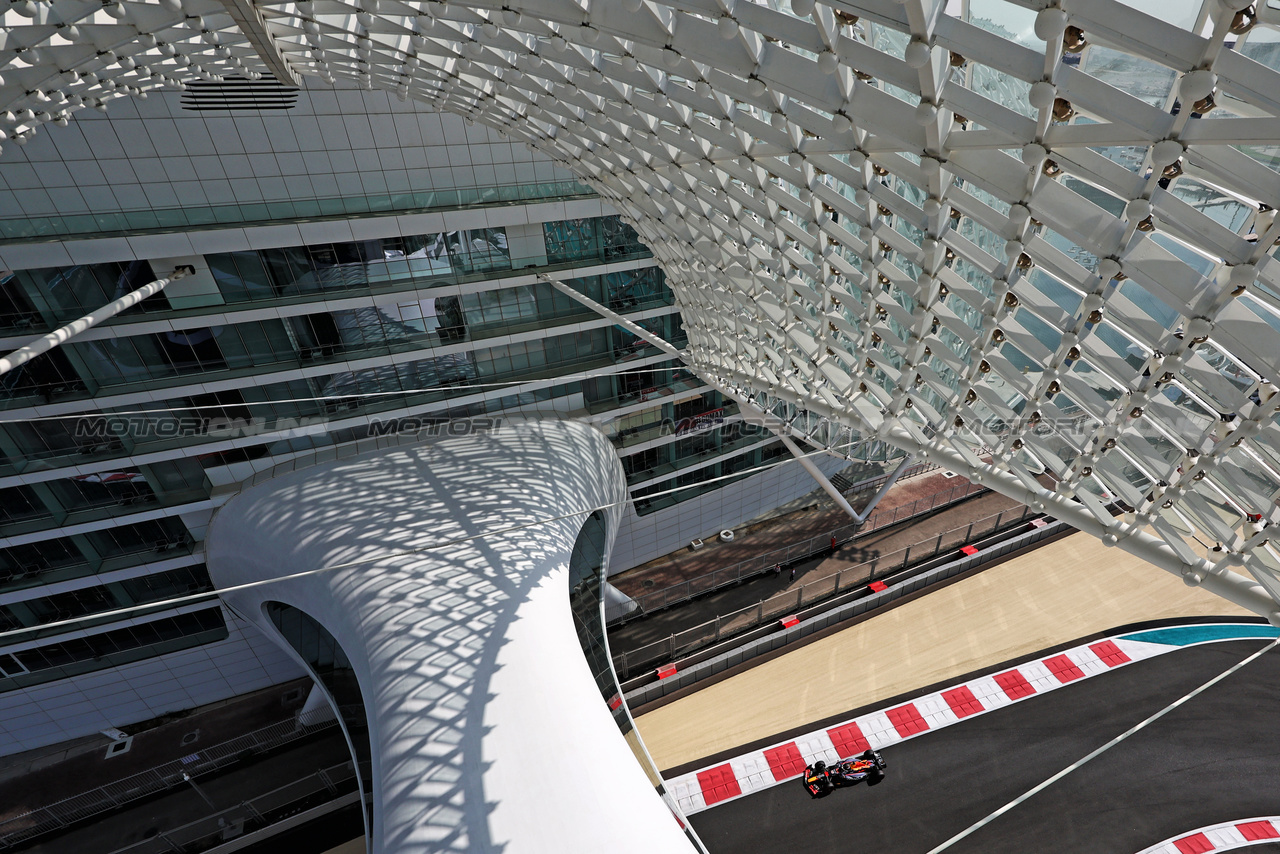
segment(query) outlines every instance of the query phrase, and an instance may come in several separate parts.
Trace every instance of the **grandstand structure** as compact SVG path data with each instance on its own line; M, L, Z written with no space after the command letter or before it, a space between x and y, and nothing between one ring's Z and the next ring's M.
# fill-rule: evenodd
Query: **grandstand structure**
M75 529L89 486L169 487L157 533L184 554L124 566L138 577L164 572L171 589L212 590L207 575L192 574L210 517L250 480L379 445L371 396L385 395L394 417L480 415L516 409L592 420L612 431L636 513L610 522L626 565L761 506L681 503L674 491L699 484L699 500L783 457L793 438L828 454L829 467L871 445L937 464L1047 513L1280 624L1280 428L1280 263L1280 9L1244 0L503 0L461 3L442 0L9 0L0 15L0 266L14 272L5 292L5 361L7 488L33 508L11 549L49 542L35 575L72 565L86 579L116 556L77 538L134 521L130 509L100 513ZM260 459L247 454L262 437L152 436L146 442L61 446L13 424L76 417L93 424L137 407L217 407L234 420L244 407L308 395L350 402L350 418L297 425ZM764 419L784 438L718 434L717 442L648 442L646 415L663 396L697 403L652 418ZM350 115L400 112L440 122L438 171L415 178L409 137L334 135ZM245 267L249 255L327 242L343 258L269 281ZM200 174L231 147L246 157L274 155L248 199L241 176ZM603 371L638 366L662 373L651 386L587 387L572 365ZM84 598L77 611L13 609L8 635L105 609ZM218 639L214 616L190 608L174 631L192 646ZM510 374L535 385L459 403L453 390ZM150 132L156 150L113 154L93 142L107 126L126 144L131 130ZM0 671L20 688L36 638L0 653ZM172 373L217 362L237 374L178 382ZM294 359L274 379L307 383L274 391L252 370ZM115 265L94 292L78 278L87 264ZM420 292L435 275L448 277L451 302ZM259 117L325 114L332 119L288 126ZM147 291L134 312L109 321L118 301ZM439 185L465 149L472 172ZM479 354L476 342L501 333L504 352ZM186 146L159 174L141 164ZM145 605L147 592L114 593L114 604ZM176 128L206 132L205 154ZM247 325L288 316L279 334ZM395 148L393 161L344 156ZM322 303L329 325L299 322ZM54 188L46 178L60 169L75 178ZM149 351L124 339L159 334ZM644 533L638 512L664 515Z

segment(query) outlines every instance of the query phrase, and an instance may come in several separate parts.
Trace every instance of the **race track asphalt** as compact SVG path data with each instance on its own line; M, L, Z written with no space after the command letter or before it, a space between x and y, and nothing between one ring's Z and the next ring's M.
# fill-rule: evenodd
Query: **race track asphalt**
M712 854L758 854L808 852L924 854L1264 646L1265 642L1249 640L1194 647L1151 658L884 749L888 776L878 787L855 786L812 801L797 780L709 809L690 819ZM1280 815L1280 651L1278 647L946 850L948 854L1131 854L1161 841L1207 825L1256 816ZM1280 845L1266 844L1244 849L1258 854L1280 852Z

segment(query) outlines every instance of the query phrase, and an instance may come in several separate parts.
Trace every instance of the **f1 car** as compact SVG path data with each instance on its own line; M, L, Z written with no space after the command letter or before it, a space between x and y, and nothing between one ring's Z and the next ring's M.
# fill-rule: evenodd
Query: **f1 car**
M868 749L858 756L844 759L830 766L821 760L805 768L803 780L807 792L814 798L824 797L836 788L851 786L864 781L870 786L876 785L884 779L886 762L877 751Z

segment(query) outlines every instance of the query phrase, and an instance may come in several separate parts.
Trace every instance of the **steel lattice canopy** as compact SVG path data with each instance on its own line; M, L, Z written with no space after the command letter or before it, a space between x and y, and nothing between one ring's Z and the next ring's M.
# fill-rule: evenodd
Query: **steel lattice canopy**
M222 75L349 78L485 123L552 155L596 187L653 248L675 292L689 339L686 359L701 375L734 389L836 451L870 436L929 457L1266 614L1280 595L1280 555L1269 541L1280 516L1280 394L1280 268L1274 260L1280 202L1280 12L1234 0L1150 0L790 2L734 0L541 0L493 2L135 0L8 0L0 52L0 131L19 142L39 125L121 95Z

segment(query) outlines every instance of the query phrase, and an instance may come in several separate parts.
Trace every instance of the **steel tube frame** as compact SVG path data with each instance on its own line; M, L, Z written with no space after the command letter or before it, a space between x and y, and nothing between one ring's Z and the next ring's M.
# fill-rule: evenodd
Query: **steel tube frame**
M973 482L986 485L1027 505L1052 507L1054 515L1075 527L1179 577L1192 586L1198 586L1269 619L1273 624L1280 625L1280 606L1263 585L1220 564L1215 566L1202 559L1194 564L1186 563L1164 542L1132 525L1107 526L1100 522L1083 506L1065 497L1044 489L1033 491L1012 475L997 470L978 471L958 452L936 441L930 444L921 443L902 427L880 431L880 437L914 457L943 461L948 469L960 472ZM546 277L553 287L684 362L709 384L753 411L764 414L758 407L691 362L683 352L613 311L559 281ZM858 521L862 521L835 488L789 438L778 432L779 437L843 510ZM838 412L816 400L794 401L831 420L858 428L863 427L852 413ZM736 376L735 380L752 387L746 376Z
M939 463L971 480L1038 509L1042 508L1075 527L1181 578L1190 586L1198 586L1268 619L1274 625L1280 626L1280 606L1263 585L1228 568L1221 562L1216 566L1204 559L1188 564L1165 542L1131 524L1117 522L1114 526L1104 525L1082 505L1071 499L1043 488L1032 490L1011 474L997 470L978 470L956 451L937 440L930 443L922 443L900 426L878 431L880 438L909 453ZM855 413L837 411L820 401L806 400L795 402L826 418L862 429ZM749 377L740 375L732 378L750 387ZM785 399L787 395L779 388L774 393Z

